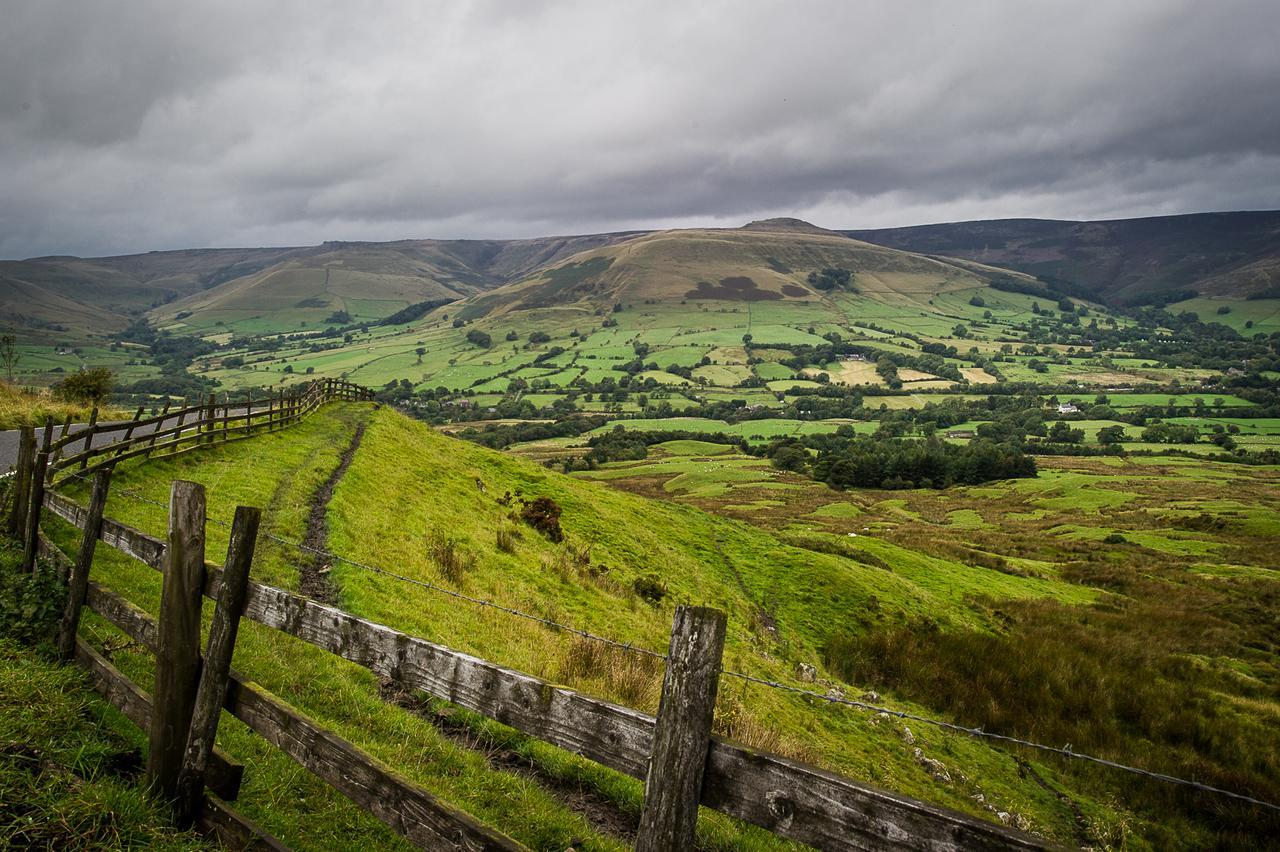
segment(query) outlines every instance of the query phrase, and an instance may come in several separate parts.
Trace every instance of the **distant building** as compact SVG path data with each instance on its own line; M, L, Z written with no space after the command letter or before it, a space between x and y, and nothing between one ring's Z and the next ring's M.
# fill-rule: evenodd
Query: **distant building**
M968 439L976 438L976 432L973 430L962 429L960 430L950 430L946 432L946 438Z
M1071 414L1079 412L1079 408L1073 403L1063 403L1058 405L1057 410L1059 414Z

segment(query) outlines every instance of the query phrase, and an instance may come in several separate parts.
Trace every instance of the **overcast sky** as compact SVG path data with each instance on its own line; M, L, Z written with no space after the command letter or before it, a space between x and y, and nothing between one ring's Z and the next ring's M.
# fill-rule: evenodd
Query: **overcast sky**
M90 255L185 247L312 244L328 239L533 236L680 225L737 225L764 216L794 215L834 229L1001 217L1103 218L1210 210L1280 208L1280 2L1127 1L965 2L524 2L305 2L0 0L0 258L62 253Z

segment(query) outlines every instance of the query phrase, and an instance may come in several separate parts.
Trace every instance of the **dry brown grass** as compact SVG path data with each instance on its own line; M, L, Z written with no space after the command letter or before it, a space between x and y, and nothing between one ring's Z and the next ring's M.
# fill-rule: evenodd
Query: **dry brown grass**
M475 566L475 556L463 549L458 540L437 531L431 535L428 541L428 550L432 560L444 578L455 584L460 583L464 576Z
M24 425L43 425L47 417L52 417L56 423L64 423L69 416L72 422L88 421L93 405L66 402L55 398L46 389L21 389L0 380L0 430L14 429ZM121 414L114 409L107 409L99 413L102 419L113 419Z
M650 712L656 712L663 674L662 660L575 635L568 643L561 654L557 671L558 677L568 683L597 685L608 695L620 699L625 705Z

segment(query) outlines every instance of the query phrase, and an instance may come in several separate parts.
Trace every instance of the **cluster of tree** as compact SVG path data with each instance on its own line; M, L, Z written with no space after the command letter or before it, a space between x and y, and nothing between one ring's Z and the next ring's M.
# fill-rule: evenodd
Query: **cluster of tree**
M457 300L445 298L425 301L414 303L378 321L376 325L383 326L397 325L408 323L418 319L435 309L451 303Z
M817 289L827 291L839 288L856 292L856 288L852 285L853 273L847 269L831 267L827 267L818 271L810 272L807 277L808 283Z
M142 344L147 347L152 363L160 369L158 376L138 380L119 389L120 393L140 395L164 395L185 398L201 397L215 386L213 382L201 376L194 375L187 370L195 359L218 350L217 345L196 337L178 336L152 328L144 319L137 319L120 336L121 340Z
M1196 426L1176 424L1163 422L1153 424L1145 428L1142 433L1142 441L1150 443L1195 443L1199 436L1199 430Z
M485 348L489 348L492 344L492 340L489 334L478 329L473 328L466 334L466 339L473 344Z
M627 430L621 425L616 425L611 431L589 438L587 459L597 464L613 461L646 459L649 446L676 440L692 440L737 446L745 452L750 449L743 439L722 432L712 433L696 432L685 430Z
M70 402L99 404L110 395L114 381L114 377L110 369L104 367L87 369L71 374L53 385L52 389L56 397Z
M1036 476L1035 460L1015 446L979 438L961 446L947 443L935 438L921 440L884 438L871 436L848 437L835 436L814 436L803 441L791 438L773 442L767 452L776 467L804 473L841 491L852 487L897 489L906 488L944 488L954 484L975 484L1003 479ZM809 455L812 448L817 448L816 459Z

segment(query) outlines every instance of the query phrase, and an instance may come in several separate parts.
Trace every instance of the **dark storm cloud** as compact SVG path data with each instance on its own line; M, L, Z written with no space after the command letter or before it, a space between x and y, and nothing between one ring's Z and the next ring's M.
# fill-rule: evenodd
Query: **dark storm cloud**
M734 224L763 215L798 215L835 228L1000 216L1105 217L1199 210L1280 207L1280 12L1275 4L1218 2L715 3L234 3L0 1L0 257L69 252L87 254L199 245L272 244L420 236L514 236L684 224Z

